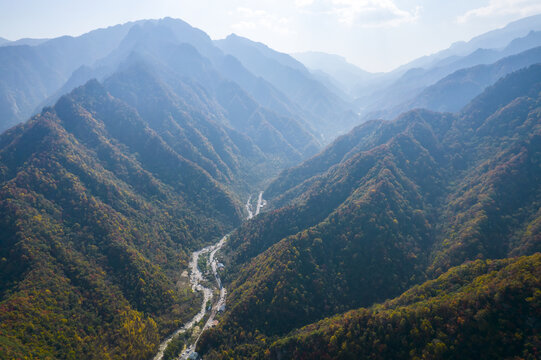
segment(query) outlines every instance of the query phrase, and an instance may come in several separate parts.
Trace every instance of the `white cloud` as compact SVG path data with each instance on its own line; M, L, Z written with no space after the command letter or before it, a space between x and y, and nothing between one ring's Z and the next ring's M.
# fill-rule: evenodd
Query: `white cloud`
M249 8L243 7L238 7L237 9L237 13L242 16L244 17L253 18L264 17L268 16L268 13L262 10L254 10Z
M417 20L420 8L418 6L413 13L398 8L394 2L390 0L363 0L359 1L351 0L332 0L335 7L335 11L339 17L339 21L350 26L356 24L367 27L374 27L397 26L406 23L410 23Z
M298 7L303 7L311 5L314 3L314 0L295 0L295 5Z
M236 9L236 15L243 19L230 26L237 31L250 30L260 28L264 28L283 35L292 34L292 30L289 27L290 21L288 18L275 15L262 10L256 10L244 7L240 7Z
M537 0L490 0L489 4L486 6L473 9L458 17L457 21L460 23L464 23L479 18L506 16L513 15L517 17L523 17L541 12L541 1Z
M401 9L391 0L297 0L295 4L299 7L304 7L308 12L328 14L335 16L340 23L349 26L357 25L363 27L394 27L402 24L415 22L419 18L420 6L411 11Z
M238 31L254 29L258 26L257 25L255 22L245 21L241 21L236 23L231 26L232 28Z

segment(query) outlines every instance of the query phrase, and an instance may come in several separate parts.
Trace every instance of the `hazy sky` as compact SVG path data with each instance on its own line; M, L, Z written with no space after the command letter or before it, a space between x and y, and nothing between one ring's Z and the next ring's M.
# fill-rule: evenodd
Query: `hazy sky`
M389 70L410 60L447 47L454 41L468 40L474 36L502 26L518 18L541 13L541 0L267 0L91 0L0 0L0 36L12 40L24 37L54 37L62 35L79 35L93 29L139 19L169 17L180 18L205 31L214 39L222 38L233 32L251 39L262 42L279 51L288 52L315 50L343 55L351 62L370 71Z

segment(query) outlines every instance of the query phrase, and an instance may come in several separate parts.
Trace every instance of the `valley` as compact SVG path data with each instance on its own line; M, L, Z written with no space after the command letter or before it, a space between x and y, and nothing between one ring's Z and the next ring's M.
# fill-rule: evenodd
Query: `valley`
M491 359L535 360L541 355L541 15L531 14L385 72L366 72L342 56L316 51L285 53L234 32L219 40L180 19L166 18L134 21L73 36L12 41L0 38L0 359L132 360L219 359ZM324 5L295 1L296 9ZM242 9L236 13L261 17L264 13ZM322 17L344 12L321 12Z
M194 292L199 292L203 294L201 309L191 320L173 333L159 345L158 352L152 360L162 360L165 352L170 343L181 334L192 331L188 339L193 341L184 344L185 349L179 354L179 359L186 359L195 352L197 342L204 332L218 323L215 318L218 313L225 311L227 291L223 285L218 272L223 269L223 264L219 263L216 257L217 253L221 250L227 240L228 234L215 244L207 246L192 253L189 268L190 272L189 277L191 287ZM255 214L252 211L251 196L249 196L246 204L247 220L251 219L259 214L261 209L267 204L263 197L263 191L260 191L257 200ZM204 262L205 266L204 270L200 269L199 265L203 256L205 258ZM215 293L219 294L217 299L214 301ZM199 328L191 331L196 325L197 323ZM210 274L211 279L207 278Z
M215 257L217 252L219 251L227 240L227 236L224 236L220 241L213 245L208 246L192 253L189 265L190 273L190 283L193 291L203 293L203 300L201 306L201 310L188 322L178 329L159 345L158 352L153 360L162 360L165 352L168 346L175 338L184 333L193 329L199 323L203 323L202 327L191 333L190 338L194 338L193 343L186 343L186 348L182 353L178 354L180 359L185 359L194 352L198 340L203 332L212 326L216 315L220 311L224 311L226 303L226 298L227 290L222 286L218 271L218 262ZM200 256L206 256L207 254L211 269L213 278L210 282L212 285L203 286L202 282L208 283L209 281L199 269L198 264L200 260ZM214 291L219 293L218 299L214 302Z

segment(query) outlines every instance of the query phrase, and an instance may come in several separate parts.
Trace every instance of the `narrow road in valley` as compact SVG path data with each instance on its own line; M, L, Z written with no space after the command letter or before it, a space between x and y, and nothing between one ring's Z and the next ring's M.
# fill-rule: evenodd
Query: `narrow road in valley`
M207 302L212 300L214 296L214 290L219 290L219 298L211 308L209 317L193 343L187 345L187 349L180 355L179 359L187 359L189 355L193 352L201 334L213 324L216 314L225 307L226 296L227 294L226 289L222 287L221 281L218 274L218 262L215 258L215 254L222 248L227 239L227 234L218 243L206 247L193 253L189 266L190 270L190 281L193 291L203 292L203 299L200 311L187 323L178 329L160 344L158 352L153 360L161 360L168 345L175 337L191 329L204 318L207 313ZM202 283L205 278L198 266L199 257L210 252L208 264L210 264L213 276L211 287L205 287Z
M254 214L253 216L251 201L251 196L250 196L247 201L245 206L248 214L247 218L249 221L249 219L253 218Z
M251 196L249 197L245 206L248 214L247 219L249 220L251 219L259 214L261 209L267 204L266 200L263 199L263 191L260 191L260 192L258 196L257 202L254 214L253 211L251 201Z
M218 243L206 247L192 253L191 260L189 264L190 274L190 281L193 291L203 292L203 299L200 311L187 323L178 329L160 344L158 352L152 360L162 360L167 347L175 337L192 329L197 324L202 321L207 314L209 315L204 325L198 332L196 337L186 344L186 348L178 358L182 360L187 359L194 351L201 335L204 331L213 326L215 318L218 312L225 310L227 291L222 285L218 272L219 264L215 257L216 253L222 248L228 237L226 234ZM251 201L252 197L250 196L245 205L246 210L248 214L247 219L251 219L259 214L261 210L268 203L263 198L263 190L259 193L254 213ZM211 271L213 278L209 279L205 277L198 265L201 256L205 256L208 254L207 266L210 266ZM219 297L208 310L207 303L213 301L215 291L219 291Z
M257 216L260 212L261 209L267 204L266 200L264 200L262 196L263 196L263 192L262 190L259 194L257 203L256 207L256 211L254 216Z

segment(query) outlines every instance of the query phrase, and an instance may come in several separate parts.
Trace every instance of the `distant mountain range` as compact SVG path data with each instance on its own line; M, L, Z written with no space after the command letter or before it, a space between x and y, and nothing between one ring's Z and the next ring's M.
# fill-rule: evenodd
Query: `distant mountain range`
M235 35L231 35L223 40L216 41L217 46L226 53L234 56L238 59L254 74L263 78L302 107L307 114L316 129L324 134L336 134L336 130L341 130L352 127L359 122L359 118L352 112L347 102L311 75L309 71L300 63L288 55L279 53L260 43L256 43L244 38ZM333 118L333 122L328 121Z
M0 129L5 129L40 111L41 107L52 103L62 95L92 78L103 80L115 72L125 59L142 47L141 41L175 44L190 44L201 57L186 65L194 66L199 60L215 73L192 79L205 88L212 85L210 81L214 75L234 82L261 106L273 111L278 115L293 118L317 136L318 141L328 142L339 133L343 133L359 123L359 117L351 110L353 106L328 89L307 71L305 67L288 55L279 53L259 44L232 36L227 39L213 43L206 33L179 20L165 19L157 21L140 21L94 31L76 38L66 37L36 42L30 46L16 46L30 41L10 42L0 47L0 119ZM197 76L187 68L183 69L175 68L185 77ZM330 117L334 120L333 126L328 126ZM270 73L264 69L273 69Z
M466 88L466 93L460 95L462 99L458 104L455 95L459 90L450 94L446 100L443 95L437 100L438 104L432 104L430 100L424 98L435 90L442 95L444 90L438 82L447 82L446 78L455 72L479 65L489 65L511 56L541 46L541 15L536 15L513 22L503 28L480 35L467 42L455 43L449 48L429 56L422 57L387 73L371 74L347 62L338 56L322 53L302 53L293 55L313 71L314 75L338 88L350 98L355 98L355 110L361 114L364 121L379 118L392 118L405 111L420 107L427 107L433 110L441 110L458 111L457 106L466 104L486 87L505 74L495 77L490 81L478 83L475 90ZM535 63L533 62L523 65L518 58L507 60L507 66L516 69ZM516 59L516 65L510 65Z
M35 109L42 102L60 88L78 68L84 65L90 66L97 60L109 54L120 42L134 23L128 23L105 29L97 30L76 38L66 36L41 42L41 41L29 43L23 41L23 46L18 46L16 42L0 47L0 130L4 130L26 119L42 109Z
M401 71L413 68L428 68L433 67L442 60L466 56L480 49L500 49L505 47L514 40L525 36L532 31L541 31L541 15L535 15L529 17L523 18L510 23L504 27L499 29L493 30L475 37L468 41L462 41L454 43L447 49L428 56L422 57L400 67L396 70Z
M11 41L0 37L0 46L13 46L28 45L33 46L38 45L47 41L51 39L49 39L44 38L44 39L23 38L15 41Z
M421 93L411 100L405 102L392 108L373 114L385 118L395 116L405 111L416 108L423 108L438 111L442 111L457 112L471 100L482 92L487 87L493 84L502 77L512 72L528 66L534 64L541 62L541 47L536 47L518 54L506 57L494 63L486 65L479 65L469 68L461 69L445 77L434 84L425 88Z
M317 75L319 73L321 77L325 74L336 83L333 83L348 94L353 94L360 84L367 87L383 74L373 74L363 70L356 66L346 61L345 57L321 52L304 52L291 55L305 65Z
M459 57L446 58L435 63L432 67L425 69L421 69L417 68L409 70L391 85L371 95L365 100L359 99L358 104L367 101L372 103L367 106L367 110L371 109L372 113L366 114L367 118L376 117L380 117L382 112L393 108L393 106L410 102L415 102L415 97L419 95L424 91L432 91L428 88L456 71L474 66L492 63L532 48L541 46L541 32L530 32L525 38L519 38L514 40L504 48L496 50L479 49L468 55ZM526 66L535 62L532 58L529 64L524 65L520 62L520 58L511 58L507 63L517 62L515 69ZM471 99L481 91L466 99L463 104L467 103ZM395 116L401 112L394 112L389 114L390 117ZM402 106L402 111L409 110L413 108ZM449 95L449 101L453 102L453 95Z

